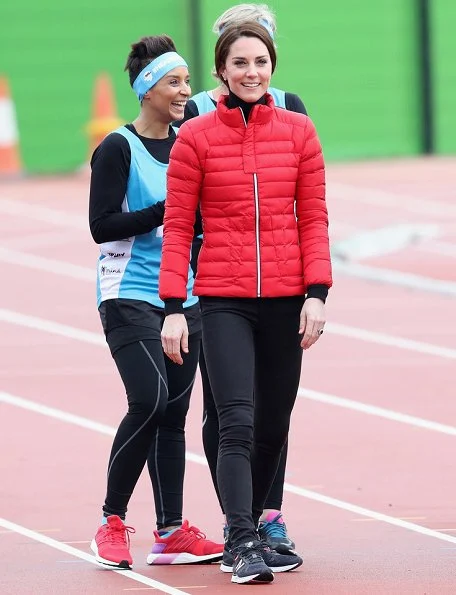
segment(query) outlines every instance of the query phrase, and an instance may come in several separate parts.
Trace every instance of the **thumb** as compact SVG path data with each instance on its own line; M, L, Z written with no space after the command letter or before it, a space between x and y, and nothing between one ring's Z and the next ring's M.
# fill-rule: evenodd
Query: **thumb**
M304 312L304 308L301 312L300 317L299 334L303 334L305 331L306 323L306 319L307 319L305 311Z
M186 329L183 333L181 340L181 348L184 353L188 353L189 352L188 343L188 330Z

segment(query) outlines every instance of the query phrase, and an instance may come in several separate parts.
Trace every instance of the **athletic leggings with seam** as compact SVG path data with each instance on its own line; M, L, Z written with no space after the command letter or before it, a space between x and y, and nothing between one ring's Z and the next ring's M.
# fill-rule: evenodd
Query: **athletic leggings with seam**
M183 489L185 462L185 422L198 361L201 332L189 336L189 353L184 356L184 364L180 367L164 356L160 339L147 339L131 343L117 350L113 356L126 390L128 405L127 413L121 422L114 439L108 466L107 493L103 510L105 515L116 514L124 519L131 496L147 460L153 487L158 529L182 523Z
M213 391L219 421L220 433L217 472L218 488L229 527L232 548L256 538L256 527L277 470L282 450L287 438L291 413L295 402L301 373L302 350L300 346L299 321L304 296L249 299L204 297L200 297L203 331L203 343L210 383Z

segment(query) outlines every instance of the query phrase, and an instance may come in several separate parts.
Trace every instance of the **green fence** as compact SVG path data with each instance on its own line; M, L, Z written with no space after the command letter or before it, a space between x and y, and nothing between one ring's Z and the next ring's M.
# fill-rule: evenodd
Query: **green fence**
M431 0L431 37L433 72L435 139L435 150L439 153L456 153L456 37L455 33L456 21L456 3L452 0Z
M420 152L419 96L417 92L418 78L418 65L415 60L416 50L414 0L383 0L379 2L366 2L362 0L330 0L308 3L297 0L273 0L268 4L276 10L278 25L278 67L273 81L275 86L300 95L317 127L327 158L335 159L414 154ZM210 30L210 25L221 12L233 3L224 1L203 0L206 30ZM207 50L205 68L210 73L212 54ZM213 34L206 44L208 50L214 45Z
M81 0L71 3L54 0L21 0L21 2L3 2L0 11L0 72L8 76L16 107L22 154L27 171L38 173L72 171L85 162L89 145L85 129L90 120L93 87L96 76L103 71L111 75L120 116L127 121L137 116L138 106L137 101L129 85L128 76L123 70L131 43L145 35L170 32L183 54L189 54L189 37L186 25L188 2L184 0L136 0L129 5L123 0Z
M216 36L210 32L214 19L234 2L222 0L138 0L129 7L123 0L83 0L70 4L54 0L24 0L20 3L2 3L0 10L0 74L7 74L17 111L22 154L28 173L71 172L86 161L89 143L84 129L90 120L93 86L97 73L106 72L112 77L119 114L126 122L136 117L138 106L123 69L130 43L145 35L167 33L173 37L180 52L188 58L192 72L193 92L216 85L210 75ZM270 0L269 5L276 11L278 26L278 67L273 81L275 86L300 95L317 126L327 159L334 160L419 154L422 149L422 123L419 47L417 19L419 0L383 0L376 2L361 0L326 0L308 3L297 0ZM454 113L456 90L453 25L456 20L456 4L451 0L430 0L435 118L435 147L438 152L456 152L456 120ZM196 45L200 45L201 61L197 60Z

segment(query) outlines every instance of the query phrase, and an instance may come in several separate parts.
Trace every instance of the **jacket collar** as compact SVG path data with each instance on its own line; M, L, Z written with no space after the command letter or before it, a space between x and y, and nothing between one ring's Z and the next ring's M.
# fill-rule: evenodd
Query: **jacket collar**
M226 104L229 95L222 95L217 104L217 113L223 123L231 127L240 127L245 128L245 123L241 108L228 108ZM274 117L274 102L272 96L268 93L265 94L266 101L266 105L256 105L252 108L248 122L255 124L266 124Z

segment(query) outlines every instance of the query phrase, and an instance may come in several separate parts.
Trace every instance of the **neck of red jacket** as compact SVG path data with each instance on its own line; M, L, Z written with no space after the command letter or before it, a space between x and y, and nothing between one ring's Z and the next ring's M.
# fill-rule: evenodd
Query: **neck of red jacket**
M256 101L251 103L243 100L236 95L230 90L226 104L229 109L241 108L246 122L248 121L252 108L256 105L266 105L266 99L265 94Z

